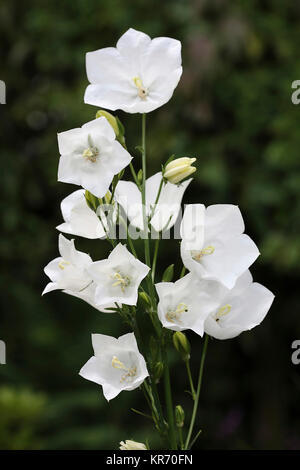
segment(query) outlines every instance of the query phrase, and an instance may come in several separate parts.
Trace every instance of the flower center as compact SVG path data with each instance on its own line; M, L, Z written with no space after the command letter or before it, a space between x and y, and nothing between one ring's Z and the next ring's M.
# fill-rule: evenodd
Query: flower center
M214 246L210 245L199 251L192 250L191 253L192 257L194 260L199 262L203 256L209 255L213 254L215 250Z
M130 368L126 367L124 363L119 360L116 356L113 356L112 361L112 367L119 370L123 370L125 372L121 377L120 382L129 382L133 380L133 376L134 378L137 374L137 368L135 367Z
M112 279L116 281L111 285L114 287L120 286L121 289L123 293L125 292L125 288L129 286L131 281L129 277L130 276L125 276L121 273L117 271L114 275L111 276Z
M228 314L231 310L232 306L229 304L223 305L225 306L220 307L215 316L215 320L218 322L220 319L222 317Z
M134 76L133 81L138 90L138 96L143 100L145 100L146 99L148 95L148 91L143 85L142 81L139 77L135 77Z
M89 146L84 150L82 154L83 158L93 163L95 163L96 162L99 155L99 149L93 144L90 134L88 137L88 144Z
M69 264L71 263L65 260L61 260L58 264L59 268L62 270L64 270L67 265L71 265Z
M174 323L176 322L174 321L181 322L181 316L183 313L188 311L188 306L184 303L179 303L176 308L176 310L170 310L166 313L165 317L169 322Z

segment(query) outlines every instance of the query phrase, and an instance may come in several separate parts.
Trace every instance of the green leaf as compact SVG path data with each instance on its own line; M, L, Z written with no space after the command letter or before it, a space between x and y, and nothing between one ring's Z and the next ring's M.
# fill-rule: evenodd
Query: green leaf
M173 278L174 274L174 264L171 264L164 272L162 278L162 282L171 282Z

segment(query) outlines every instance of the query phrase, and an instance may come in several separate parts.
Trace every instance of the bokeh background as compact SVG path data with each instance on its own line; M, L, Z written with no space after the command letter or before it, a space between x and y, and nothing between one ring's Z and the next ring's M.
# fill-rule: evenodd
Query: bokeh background
M212 341L209 346L198 425L203 430L196 449L300 449L300 367L291 363L291 342L300 337L299 285L300 245L299 229L300 221L300 107L291 103L291 82L300 78L299 43L300 2L276 0L233 1L229 0L152 0L131 2L122 0L29 0L25 2L2 0L0 6L0 31L1 77L7 84L7 103L0 108L1 130L1 297L0 338L7 342L7 365L0 365L0 449L115 449L121 439L133 438L141 442L148 437L153 448L161 446L148 422L128 411L131 406L146 410L140 392L123 393L108 405L97 386L78 377L78 371L91 355L90 332L100 332L117 336L128 331L116 316L101 314L77 299L55 291L42 299L41 292L47 282L42 267L57 255L57 225L61 222L60 201L76 187L56 182L58 156L56 132L76 127L93 118L97 109L82 102L87 81L85 71L85 52L113 44L131 26L154 36L172 36L182 41L184 74L171 102L149 115L148 123L149 174L158 171L161 163L173 153L198 157L198 170L184 202L237 203L243 212L248 232L260 246L261 256L252 269L255 279L274 291L277 299L262 326L231 341ZM189 396L181 392L188 387L180 363L173 353L172 374L175 402L190 408ZM125 125L128 146L133 152L140 139L140 116L118 114ZM160 259L161 271L174 260L179 271L178 242L165 242ZM77 246L97 259L107 255L106 242L91 242L78 238ZM193 350L193 371L197 369L200 352L200 340L190 334ZM139 169L139 158L136 154L134 164Z

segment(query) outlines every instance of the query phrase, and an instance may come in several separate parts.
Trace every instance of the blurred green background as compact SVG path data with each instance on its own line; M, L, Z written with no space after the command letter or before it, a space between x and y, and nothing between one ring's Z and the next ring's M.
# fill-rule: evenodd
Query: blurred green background
M291 103L291 82L300 78L299 44L300 2L276 0L237 1L223 0L171 0L157 1L91 0L29 1L2 0L0 4L0 31L1 77L7 84L7 104L1 106L1 293L0 338L7 343L7 365L0 365L0 449L115 449L121 439L132 438L141 442L148 437L153 448L161 446L148 422L128 411L130 406L145 409L140 392L123 393L108 405L96 385L78 376L78 371L91 355L90 332L121 335L128 330L116 316L101 314L77 299L55 291L42 299L41 292L47 282L42 267L57 255L57 226L61 221L59 202L76 187L56 182L58 156L56 132L73 128L93 118L96 108L82 103L86 85L85 52L113 45L130 26L153 36L169 36L182 40L184 74L171 102L150 114L148 121L149 174L158 171L161 163L173 153L198 157L198 170L184 202L223 203L237 203L243 212L248 234L254 238L262 253L252 270L256 280L264 284L277 295L271 311L261 326L230 341L211 341L197 426L204 429L196 449L300 449L300 367L291 363L291 342L300 337L299 287L300 241L299 233L300 217L300 108ZM182 398L188 383L180 372L182 366L173 356L172 374L175 402L190 406L189 396ZM139 143L140 116L118 113L126 128L127 141L130 151ZM107 255L108 246L104 243L77 238L77 247L88 252L96 259ZM175 257L180 270L178 243L165 241L160 260L162 271ZM190 334L193 348L193 370L198 369L200 340ZM133 165L140 168L137 154Z

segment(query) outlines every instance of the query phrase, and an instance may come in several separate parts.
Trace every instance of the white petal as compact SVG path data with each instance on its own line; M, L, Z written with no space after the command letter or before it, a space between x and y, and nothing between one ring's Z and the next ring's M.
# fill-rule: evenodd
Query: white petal
M90 134L94 136L98 135L104 137L108 140L110 141L114 141L116 137L113 127L109 124L108 120L103 116L100 117L86 123L81 127Z
M117 43L117 49L128 65L129 70L133 78L140 74L140 67L141 61L151 43L150 37L144 33L130 28L121 36Z
M205 221L205 206L202 204L190 204L185 206L184 214L182 220L180 233L183 240L182 247L183 248L191 250L194 249L201 250L204 241Z
M59 262L63 260L61 257L58 257L48 263L44 269L45 274L51 279L51 281L55 282L59 280L60 276Z
M118 339L115 338L111 336L100 334L92 334L92 343L94 351L95 356L100 356L101 354L105 354L110 350L112 350L117 347L118 343Z
M52 291L55 290L59 289L58 285L55 283L52 282L48 283L42 293L42 295L43 295Z
M146 180L146 203L149 208L155 203L158 193L160 184L162 179L162 173L158 172Z
M213 240L209 243L215 247L215 251L211 254L202 257L200 265L201 264L205 271L203 277L207 279L214 279L220 282L230 289L233 287L238 277L242 274L252 265L259 255L259 250L249 236L243 234L226 241L222 246L219 240Z
M244 222L240 211L238 206L227 204L218 204L207 207L205 215L205 239L210 240L216 238L220 238L223 240L226 238L230 238L234 237L243 233L245 229Z
M134 333L128 333L124 335L123 335L118 338L118 341L119 345L129 350L133 350L134 351L139 352L137 342Z
M170 183L166 183L163 187L161 193L153 218L151 220L151 224L155 229L156 231L160 231L170 229L175 223L178 217L179 213L181 209L181 203L185 190L192 180L192 178L183 182L179 185L175 185Z
M76 148L80 147L80 146L82 142L82 129L80 128L75 128L70 130L59 133L57 135L59 151L61 155L72 153Z
M105 232L102 225L95 212L89 208L85 199L85 191L81 189L74 192L64 199L61 204L61 210L66 223L60 225L55 228L65 233L81 236L92 239L103 238L105 237Z
M229 339L234 337L247 330L250 330L261 323L269 310L274 299L274 295L267 289L263 286L257 283L253 283L241 290L241 284L238 279L236 286L228 294L224 300L224 304L229 304L232 310L218 322L216 322L213 315L207 318L205 325L205 329L206 333L218 339Z
M141 193L135 183L126 181L120 181L117 186L115 193L115 197L118 203L122 206L130 221L133 226L138 227L141 231L143 228L143 221L142 202Z
M141 75L143 78L143 83L150 90L149 97L158 102L158 107L166 103L171 97L179 81L182 74L181 59L181 45L180 41L171 38L161 37L153 39L141 61Z

